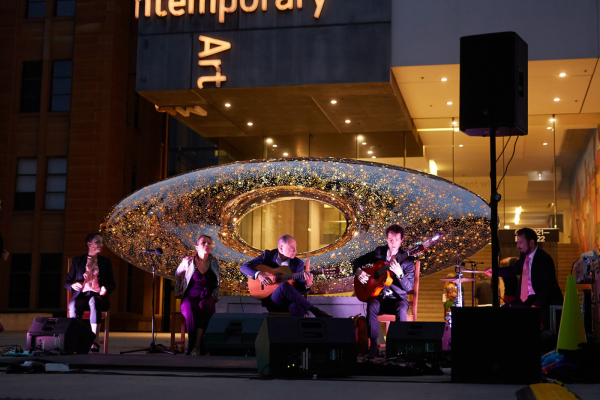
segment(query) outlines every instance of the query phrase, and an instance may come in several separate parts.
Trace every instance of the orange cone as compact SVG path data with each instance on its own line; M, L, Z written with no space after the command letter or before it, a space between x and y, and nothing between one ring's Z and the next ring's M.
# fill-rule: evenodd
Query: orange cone
M574 275L568 275L561 320L558 338L557 349L557 353L561 350L575 350L579 349L579 344L586 342L586 338L585 329L580 307L579 299L577 293L577 289Z

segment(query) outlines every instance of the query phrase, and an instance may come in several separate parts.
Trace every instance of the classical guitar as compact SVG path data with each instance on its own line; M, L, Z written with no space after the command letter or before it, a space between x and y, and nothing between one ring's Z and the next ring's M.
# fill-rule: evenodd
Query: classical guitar
M365 302L373 297L377 297L385 287L391 285L393 281L393 277L389 270L389 263L383 260L379 260L371 267L361 269L369 275L369 281L365 284L361 283L356 275L354 279L354 286L356 295L359 300ZM400 264L409 257L415 257L419 255L434 242L440 238L440 235L437 235L423 243L419 243L400 256L396 255L396 261Z
M258 265L255 269L261 272L266 272L269 279L271 280L272 284L266 285L262 284L259 279L248 279L248 288L251 296L257 299L261 300L271 295L282 283L287 282L293 285L294 281L303 277L304 272L293 273L289 267L285 266L281 266L277 268L272 268L265 265ZM338 275L340 272L340 268L335 267L329 268L323 268L308 270L309 266L307 265L307 271L314 275L322 274L327 276Z

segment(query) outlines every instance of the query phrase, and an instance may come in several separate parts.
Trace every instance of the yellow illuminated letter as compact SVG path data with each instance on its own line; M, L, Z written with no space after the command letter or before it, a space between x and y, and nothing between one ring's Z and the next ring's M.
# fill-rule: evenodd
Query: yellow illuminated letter
M231 43L229 42L216 39L200 35L199 38L200 41L204 42L204 50L198 54L200 58L204 58L218 53L226 50L231 49ZM211 45L215 45L218 46L211 49Z
M188 14L194 14L194 10L195 0L190 0L188 3Z
M139 20L139 11L140 3L143 1L145 2L145 11L144 15L147 17L151 17L151 0L140 0L136 0L135 11L135 18Z
M293 0L276 0L276 8L280 10L293 9ZM282 3L285 1L285 4Z
M212 14L216 14L216 0L211 0L210 7L210 11Z
M175 16L180 16L184 14L186 12L182 9L176 9L176 7L185 7L186 5L186 0L169 0L168 3L168 8L171 14ZM193 0L190 0L191 3L193 3ZM161 0L155 0L158 2Z
M225 19L225 13L233 13L237 8L237 0L229 0L232 2L231 3L230 7L226 7L225 4L225 0L220 0L219 11L219 21L220 23L224 23Z
M298 9L302 9L303 7L303 1L301 0L297 0L297 7Z
M155 0L155 11L156 15L160 17L164 17L167 16L167 12L164 10L162 10L162 7L161 0Z
M258 8L259 2L261 0L251 0L253 1L251 6L247 6L246 3L247 0L240 0L240 6L244 12L253 12Z
M267 0L262 0L262 9L263 11L267 11Z
M221 86L221 82L226 81L226 76L221 76L221 67L220 69L221 60L200 60L199 63L200 66L213 66L217 71L215 76L210 76L200 77L197 82L198 88L203 88L203 82L215 82L217 88Z
M320 16L325 0L315 0L316 6L316 10L314 16L314 17L318 19Z

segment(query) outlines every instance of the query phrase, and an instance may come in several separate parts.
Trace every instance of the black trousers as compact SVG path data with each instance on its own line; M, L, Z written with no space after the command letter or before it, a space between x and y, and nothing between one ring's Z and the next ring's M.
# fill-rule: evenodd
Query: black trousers
M397 321L406 321L409 304L406 300L395 298L376 298L368 300L367 304L367 323L368 335L370 339L374 339L378 338L379 330L378 315L388 314L395 315Z
M105 296L100 296L100 293L88 291L80 293L77 297L71 299L68 305L69 315L70 318L81 318L85 311L90 311L90 324L100 324L102 311L107 311L110 306L110 300Z

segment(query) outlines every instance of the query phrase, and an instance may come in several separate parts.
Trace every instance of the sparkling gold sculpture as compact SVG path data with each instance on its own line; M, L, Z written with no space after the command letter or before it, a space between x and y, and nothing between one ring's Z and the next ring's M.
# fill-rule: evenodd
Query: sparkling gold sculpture
M249 246L239 235L239 223L246 214L257 208L274 202L292 199L309 199L330 205L341 211L347 221L346 231L338 240L323 248L298 255L304 259L310 259L312 267L333 265L343 267L340 277L316 278L312 293L339 293L353 290L351 261L385 243L384 229L395 222L407 229L403 249L438 233L444 235L421 255L421 276L429 275L454 264L457 252L469 258L490 241L490 207L481 197L443 178L395 166L346 159L286 158L240 162L197 170L159 182L137 191L114 206L101 226L105 244L120 257L143 270L151 271L150 257L155 257L158 275L172 279L182 256L194 254L194 241L201 234L209 234L215 241L213 255L220 261L222 270L222 290L237 291L247 280L238 270L242 263L260 254L261 250ZM149 256L136 250L162 248L164 256Z

